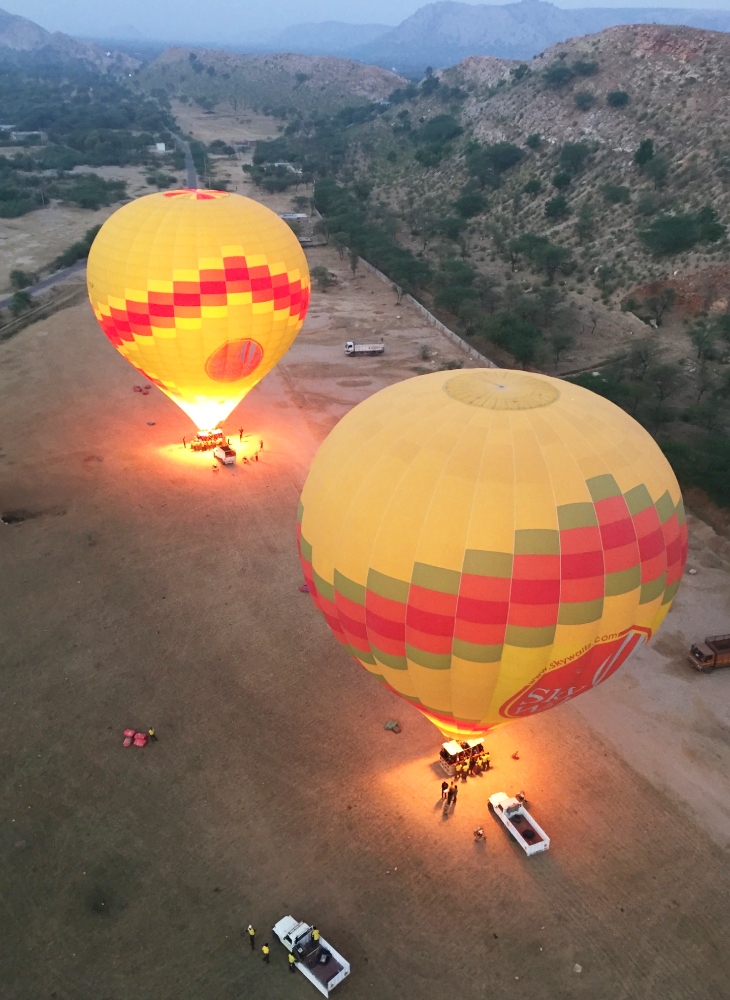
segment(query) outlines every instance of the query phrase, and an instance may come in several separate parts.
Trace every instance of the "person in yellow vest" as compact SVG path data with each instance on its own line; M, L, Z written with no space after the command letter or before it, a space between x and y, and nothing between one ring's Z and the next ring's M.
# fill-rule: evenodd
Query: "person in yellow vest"
M489 770L491 765L491 756L489 751L485 751L484 756L484 766L485 770Z
M265 943L262 947L262 957L264 963L269 964L270 960L270 949L268 943Z
M247 928L247 932L249 937L251 951L255 950L255 929L250 923Z
M288 956L289 971L294 974L297 960L295 955L289 951Z
M315 945L319 945L320 935L319 930L315 927L313 927L312 932L312 939Z

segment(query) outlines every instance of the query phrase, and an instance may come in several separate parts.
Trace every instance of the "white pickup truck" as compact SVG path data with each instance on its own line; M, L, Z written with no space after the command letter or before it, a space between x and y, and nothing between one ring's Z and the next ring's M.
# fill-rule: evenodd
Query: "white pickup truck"
M350 356L359 355L379 355L384 354L384 343L359 344L351 341L345 343L345 354Z
M350 965L321 935L317 944L312 938L313 926L300 922L289 915L281 918L274 926L273 931L286 949L297 957L296 968L325 996L329 996L332 989L345 979L350 974Z
M542 828L538 825L522 803L516 798L511 798L501 791L489 796L489 803L494 813L501 821L511 835L529 856L549 849L550 839Z

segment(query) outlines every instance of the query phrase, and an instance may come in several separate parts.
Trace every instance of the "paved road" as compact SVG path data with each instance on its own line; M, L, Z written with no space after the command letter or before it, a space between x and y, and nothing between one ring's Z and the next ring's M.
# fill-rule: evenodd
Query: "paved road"
M84 259L78 261L69 267L58 271L48 277L25 289L23 289L33 296L59 283L74 274L82 272L86 269L87 261ZM6 308L10 303L13 297L13 294L0 298L0 309Z
M186 184L188 188L195 189L199 187L199 183L191 151L189 143L175 135L175 141L178 146L185 154L186 180Z

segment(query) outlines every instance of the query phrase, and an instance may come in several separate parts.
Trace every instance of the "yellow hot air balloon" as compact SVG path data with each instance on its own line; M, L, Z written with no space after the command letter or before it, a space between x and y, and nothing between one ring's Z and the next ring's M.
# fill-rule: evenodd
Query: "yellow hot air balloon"
M304 486L299 513L299 551L311 595L334 633L369 672L422 712L449 738L463 739L560 704L605 680L660 626L676 593L686 556L687 530L679 488L670 466L648 432L615 405L585 389L556 379L512 370L477 370L435 373L392 385L358 405L334 428L317 453Z
M147 195L119 209L103 225L92 246L88 262L88 292L97 320L118 351L139 371L177 403L201 429L213 429L285 354L302 326L308 306L310 284L306 258L294 234L280 218L262 204L232 193L187 189Z

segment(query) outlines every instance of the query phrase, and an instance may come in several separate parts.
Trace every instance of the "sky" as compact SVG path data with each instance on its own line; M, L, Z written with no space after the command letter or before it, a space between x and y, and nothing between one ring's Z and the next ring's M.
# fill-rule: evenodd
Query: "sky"
M244 44L265 38L290 25L307 22L335 20L357 23L379 23L395 25L424 5L424 0L269 0L265 3L248 0L114 0L105 4L98 0L0 0L0 7L9 12L29 18L47 29L84 37L123 37L118 32L131 26L149 40L193 42L225 42L232 45ZM730 8L730 0L588 0L559 0L556 6L569 7L601 6L640 7Z

